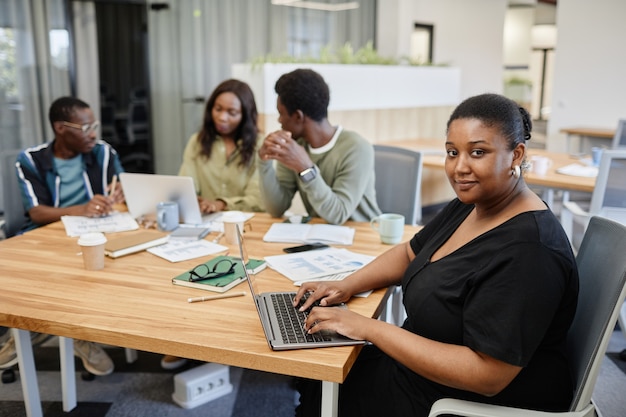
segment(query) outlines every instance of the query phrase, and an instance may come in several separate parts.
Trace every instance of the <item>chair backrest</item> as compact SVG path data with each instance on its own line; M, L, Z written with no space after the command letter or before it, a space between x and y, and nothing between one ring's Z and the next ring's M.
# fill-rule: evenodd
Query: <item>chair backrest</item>
M147 101L131 101L129 104L127 118L127 129L128 143L132 145L142 141L144 143L149 141L150 133L149 107Z
M626 119L620 119L612 142L612 149L619 149L626 150Z
M379 145L374 145L375 159L375 184L377 203L382 212L402 214L405 218L405 223L409 225L415 225L420 223L422 219L421 194L422 168L422 153L393 146Z
M101 132L102 139L113 145L117 145L119 142L119 140L116 127L115 116L116 109L114 104L109 102L103 102L101 105L100 113L101 127Z
M4 226L3 226L5 237L10 237L16 234L25 223L27 219L25 214L16 174L16 170L15 166L20 150L11 150L9 151L3 151L0 155L0 172L2 179L2 194L4 218Z
M612 219L621 223L626 224L626 149L624 150L605 150L603 151L595 186L591 199L589 211L590 215L598 215Z
M626 295L626 258L623 253L626 246L626 226L608 219L597 217L592 217L584 235L577 257L577 262L580 280L578 305L574 319L567 338L567 347L572 373L575 379L575 391L570 411L579 411L590 403L600 366L604 356L620 310Z

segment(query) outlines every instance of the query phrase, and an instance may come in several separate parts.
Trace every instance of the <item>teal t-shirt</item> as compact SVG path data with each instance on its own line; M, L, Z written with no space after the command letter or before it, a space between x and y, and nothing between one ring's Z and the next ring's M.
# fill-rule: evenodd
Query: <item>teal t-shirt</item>
M61 180L59 195L59 207L68 207L87 203L90 199L86 191L84 184L82 161L82 154L67 160L54 157L55 167Z

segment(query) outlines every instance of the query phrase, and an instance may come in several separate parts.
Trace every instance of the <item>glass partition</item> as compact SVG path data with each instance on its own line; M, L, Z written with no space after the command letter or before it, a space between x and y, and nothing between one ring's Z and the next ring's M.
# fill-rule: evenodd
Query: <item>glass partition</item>
M22 0L0 0L0 153L22 149L39 144L52 138L47 117L47 109L53 98L70 93L70 46L66 14L66 2L62 0L52 0L32 2L26 2ZM4 208L4 201L0 200L0 209Z

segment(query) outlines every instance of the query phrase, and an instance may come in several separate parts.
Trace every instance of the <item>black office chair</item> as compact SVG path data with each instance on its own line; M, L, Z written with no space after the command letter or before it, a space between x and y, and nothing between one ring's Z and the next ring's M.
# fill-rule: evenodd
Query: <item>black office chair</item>
M120 160L125 170L129 172L152 173L151 135L150 122L150 112L147 99L143 99L130 102L128 108L126 131L126 145L124 149L120 149Z
M131 101L129 104L128 110L126 131L128 144L131 146L147 144L150 139L150 130L149 109L147 101L144 100L140 101Z
M101 136L103 140L109 143L114 146L118 145L120 142L116 127L115 113L116 109L113 103L108 102L102 104L100 109L101 117L100 115L101 123Z

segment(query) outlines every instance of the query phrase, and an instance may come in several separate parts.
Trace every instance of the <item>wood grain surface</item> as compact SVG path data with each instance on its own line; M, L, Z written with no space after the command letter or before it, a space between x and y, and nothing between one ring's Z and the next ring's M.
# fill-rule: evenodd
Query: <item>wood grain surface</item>
M0 242L0 325L160 353L259 370L336 382L343 382L361 347L344 347L274 352L267 345L251 296L239 297L188 304L187 298L207 295L206 291L172 285L171 278L207 259L200 258L175 264L145 252L114 259L106 258L104 270L87 272L83 266L77 239L66 236L63 225L58 222ZM285 244L263 242L262 237L273 222L282 221L260 213L252 218L245 234L249 256L256 258L282 253ZM391 247L380 243L378 235L367 223L346 223L356 229L354 244L346 248L355 252L378 255ZM355 298L349 302L349 309L373 318L378 315L388 292L382 288L366 298ZM267 267L257 275L260 291L296 291L293 282ZM406 226L404 239L410 239L419 228ZM245 281L229 291L248 291ZM236 246L230 246L230 255L238 253ZM216 236L213 232L205 238L211 240ZM106 235L111 239L120 233Z

